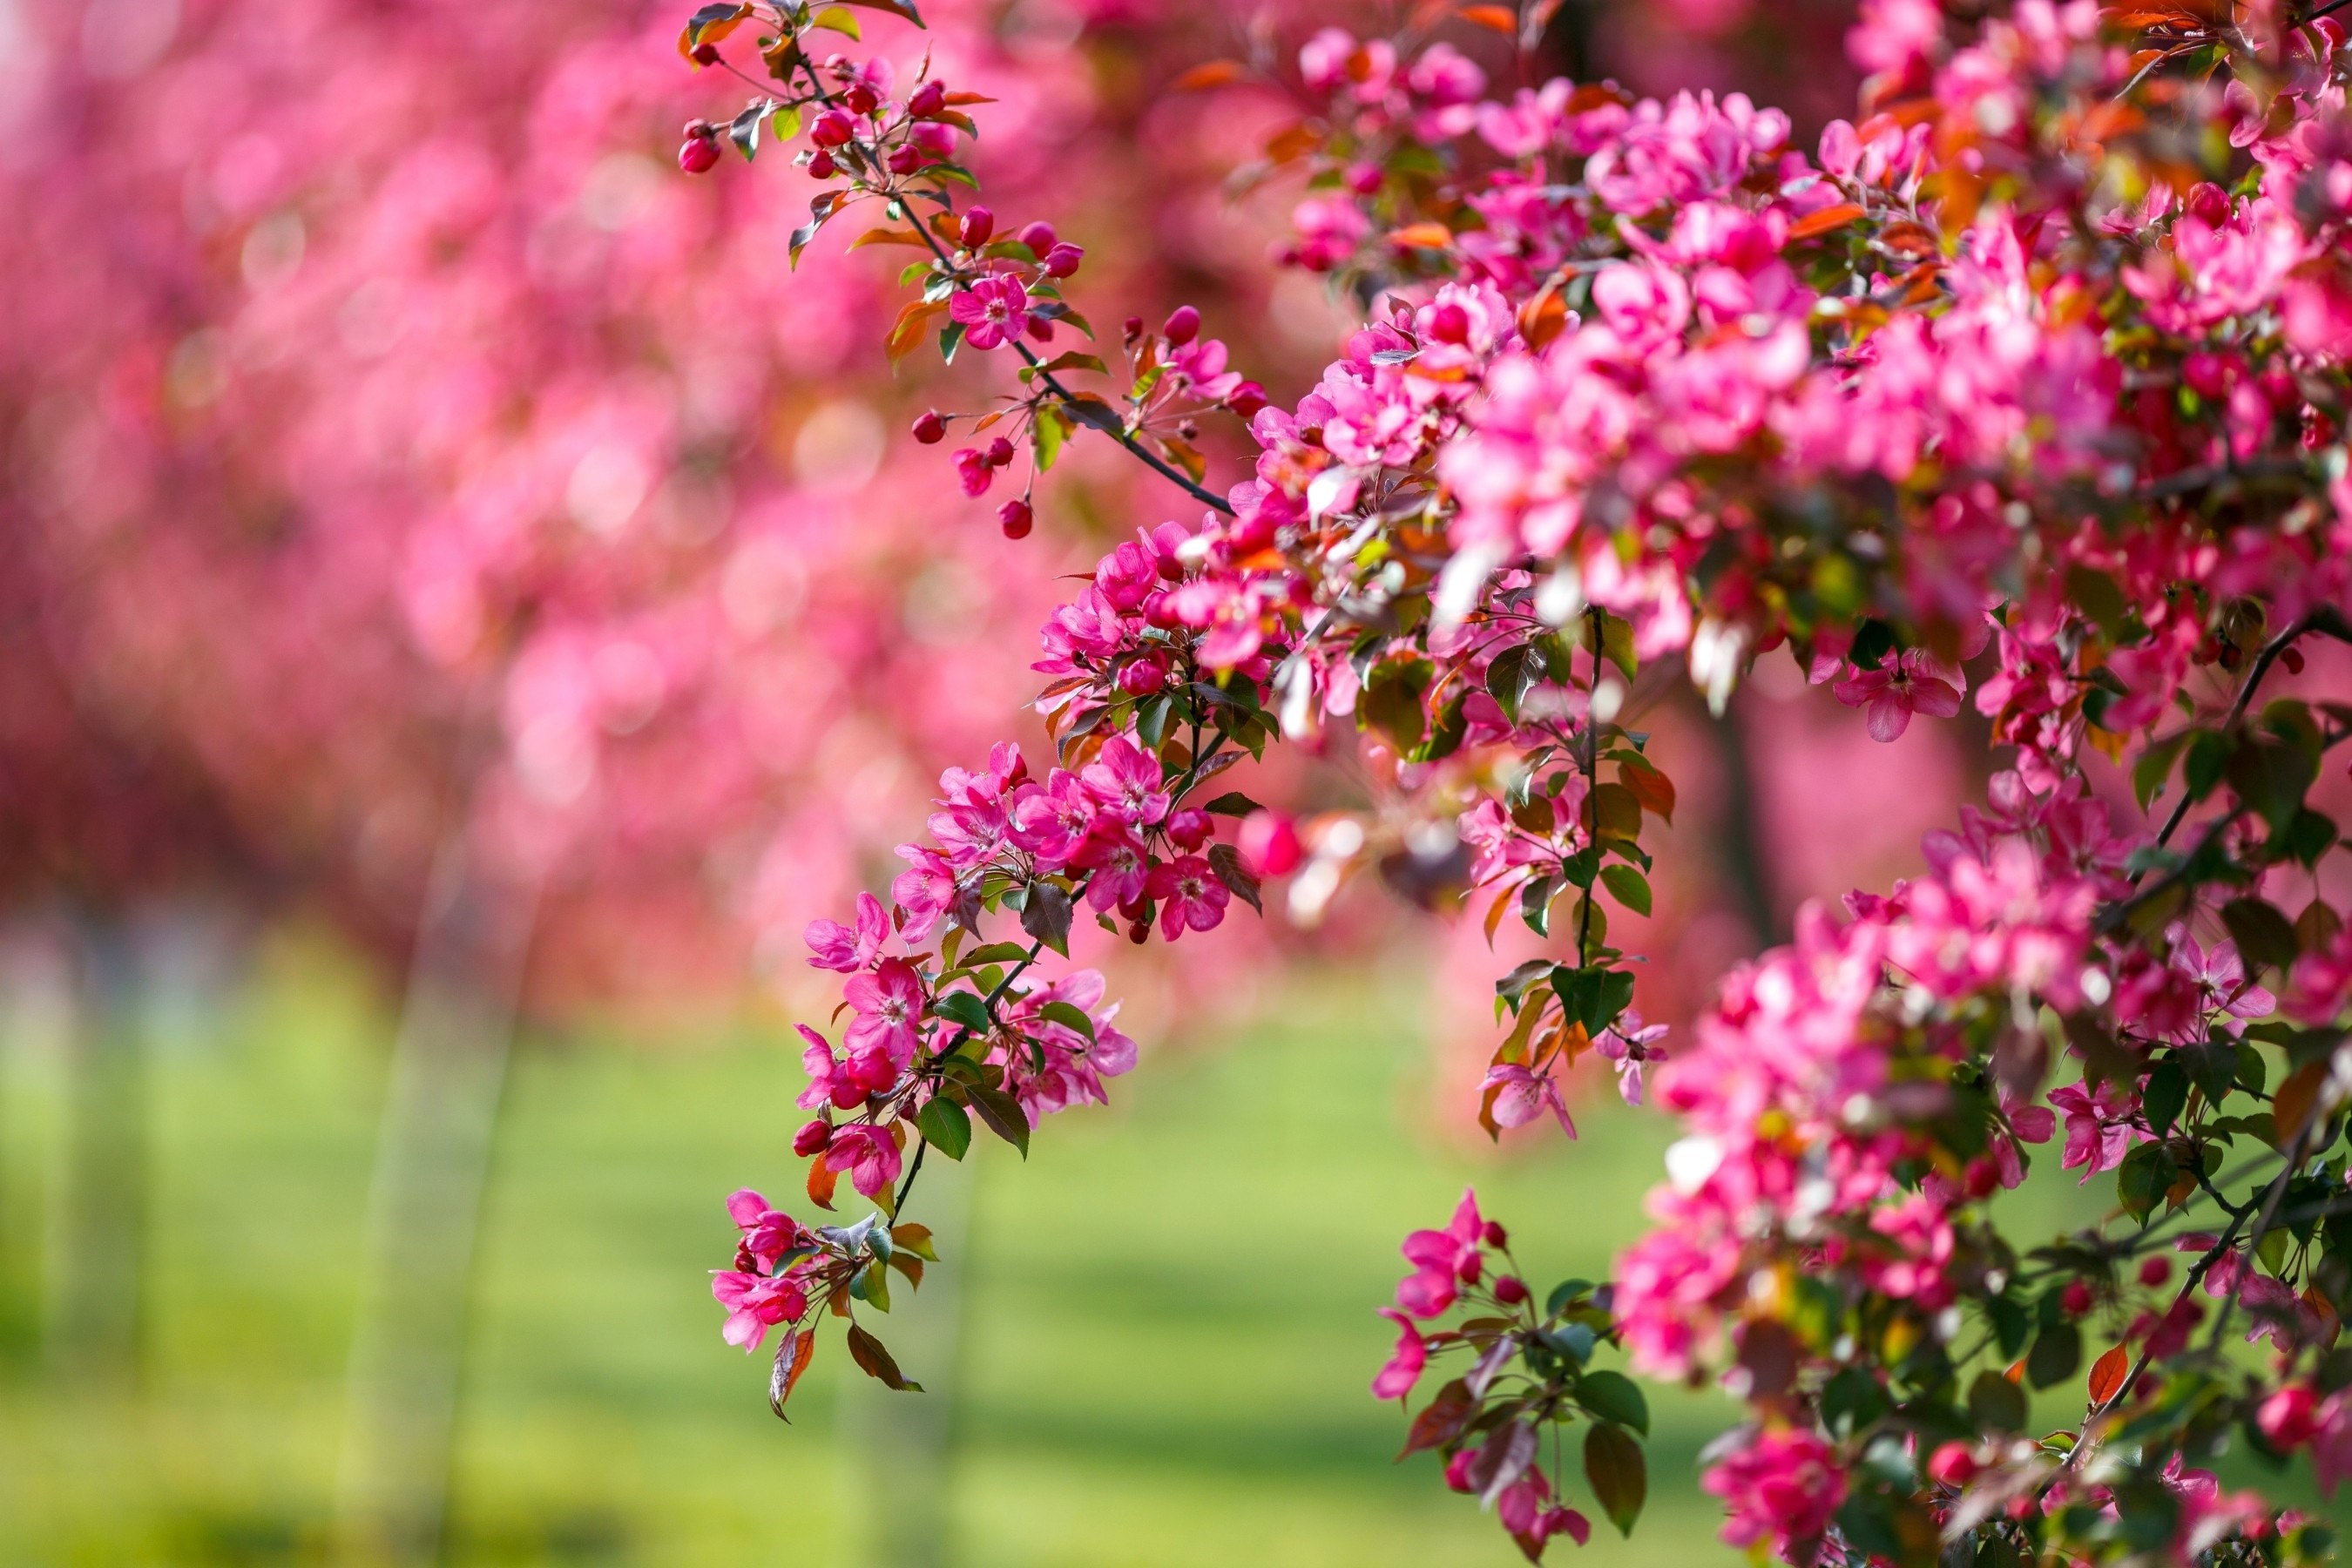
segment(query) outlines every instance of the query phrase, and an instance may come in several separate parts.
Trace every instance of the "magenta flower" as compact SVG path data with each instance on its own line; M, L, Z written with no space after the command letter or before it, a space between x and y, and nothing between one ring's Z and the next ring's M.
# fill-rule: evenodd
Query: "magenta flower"
M1042 868L1055 870L1067 865L1084 844L1096 818L1097 804L1076 774L1055 768L1045 784L1024 783L1011 796L1007 811L1010 842L1036 857Z
M862 891L858 894L855 927L823 919L811 921L805 931L803 939L812 951L811 966L851 973L872 963L889 931L888 916L873 894Z
M1158 757L1124 735L1117 735L1105 743L1097 760L1081 770L1080 777L1089 794L1111 815L1139 826L1154 825L1165 819L1171 805Z
M760 1192L742 1188L728 1198L729 1214L743 1235L739 1247L763 1269L772 1269L779 1258L800 1243L803 1228L791 1216L772 1208Z
M1704 1474L1702 1488L1723 1500L1728 1516L1720 1534L1727 1543L1745 1548L1768 1541L1773 1552L1789 1561L1811 1561L1810 1556L1791 1552L1824 1536L1845 1493L1845 1479L1832 1447L1811 1432L1790 1430L1760 1433L1749 1446L1736 1451Z
M2115 1082L2101 1083L2095 1096L2079 1084L2053 1090L2049 1097L2052 1105L2064 1114L2065 1141L2060 1168L2085 1167L2079 1184L2087 1183L2092 1174L2117 1167L2133 1141L2150 1142L2150 1135L2131 1124L2138 1106L2130 1090Z
M1915 711L1942 718L1958 714L1965 679L1958 670L1920 647L1904 650L1892 664L1861 671L1832 688L1837 698L1848 706L1868 706L1867 728L1873 739L1888 743L1903 735Z
M797 1280L732 1270L713 1272L713 1297L730 1311L721 1332L726 1342L756 1352L770 1326L798 1320L809 1307L804 1289Z
M1428 1353L1426 1344L1408 1316L1393 1308L1383 1307L1378 1311L1399 1325L1400 1333L1394 1352L1372 1381L1371 1390L1376 1399L1404 1398L1416 1384L1426 1363Z
M2174 958L2198 985L2201 1009L2220 1011L2223 1016L2218 1026L2231 1036L2242 1032L2245 1022L2263 1018L2278 1009L2277 998L2268 989L2250 984L2241 957L2233 942L2224 940L2207 952L2192 938L2183 938Z
M990 350L1017 338L1028 323L1028 295L1021 281L1009 276L991 276L979 280L952 299L950 309L950 319L964 326L966 341L975 349Z
M1087 902L1097 912L1138 903L1146 896L1150 868L1149 855L1131 826L1105 817L1097 820L1091 836L1073 863L1090 870Z
M1204 931L1220 924L1232 895L1203 858L1188 855L1153 868L1147 880L1147 893L1161 903L1160 924L1163 939L1173 942L1187 929Z
M1557 1084L1549 1069L1538 1073L1523 1064L1501 1063L1491 1066L1480 1088L1492 1096L1489 1112L1494 1122L1503 1128L1516 1128L1535 1121L1549 1110L1570 1140L1578 1136Z
M1415 1318L1434 1318L1448 1309L1456 1298L1459 1285L1476 1282L1482 1268L1481 1242L1486 1229L1473 1191L1467 1191L1445 1230L1420 1230L1408 1235L1402 1246L1402 1253L1417 1270L1400 1283L1397 1293L1398 1305Z
M876 1047L900 1069L911 1060L920 1039L919 1025L927 1000L921 981L913 967L901 958L884 961L872 973L853 975L845 987L845 998L856 1016L844 1039L853 1057L863 1048Z
M824 1158L827 1166L837 1172L847 1171L856 1191L870 1199L896 1184L901 1168L900 1149L891 1134L869 1124L854 1124L838 1129Z

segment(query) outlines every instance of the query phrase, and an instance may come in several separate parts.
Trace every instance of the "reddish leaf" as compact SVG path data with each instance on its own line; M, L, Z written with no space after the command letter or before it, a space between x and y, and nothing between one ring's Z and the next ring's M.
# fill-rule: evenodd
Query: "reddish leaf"
M1239 62L1229 59L1216 59L1196 65L1181 74L1171 85L1171 90L1178 92L1204 90L1234 82L1245 76L1247 68Z
M838 1172L829 1166L823 1156L811 1161L806 1184L807 1195L818 1207L830 1210L834 1207L832 1200L838 1179Z
M1454 237L1453 233L1443 222L1424 221L1391 231L1387 237L1389 243L1401 248L1444 249L1451 246Z
M1413 1418L1404 1447L1398 1457L1400 1460L1416 1452L1441 1447L1456 1437L1477 1410L1479 1402L1470 1394L1463 1380L1456 1379L1445 1384L1429 1405Z
M894 1360L879 1340L861 1327L853 1324L847 1332L847 1346L855 1363L869 1375L894 1390L921 1392L920 1385L905 1379Z
M1856 204L1843 203L1822 209L1799 220L1790 226L1790 240L1804 240L1826 234L1864 216L1864 209Z
M1480 4L1463 6L1458 13L1463 19L1510 37L1517 37L1518 31L1518 17L1511 8L1498 5Z
M784 1407L793 1391L813 1359L815 1334L787 1329L779 1344L772 1368L770 1393L772 1408L777 1416L790 1422Z
M2088 1392L2095 1406L2104 1406L2110 1403L2123 1388L2129 1364L2129 1354L2125 1345L2117 1344L2097 1359L2088 1375Z

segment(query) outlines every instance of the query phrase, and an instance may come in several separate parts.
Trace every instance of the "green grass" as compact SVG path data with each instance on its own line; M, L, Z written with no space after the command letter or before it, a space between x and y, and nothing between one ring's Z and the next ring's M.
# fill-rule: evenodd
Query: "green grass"
M1372 1311L1394 1286L1403 1230L1441 1221L1474 1180L1534 1272L1597 1274L1637 1226L1664 1129L1624 1114L1588 1114L1582 1144L1535 1160L1486 1158L1432 1141L1415 1104L1427 1087L1412 986L1334 974L1306 981L1239 1037L1152 1052L1111 1110L1072 1112L1045 1130L1027 1165L992 1142L932 1206L970 1212L958 1251L961 1314L921 1298L876 1325L933 1395L842 1387L845 1360L830 1331L787 1428L764 1409L764 1366L722 1346L704 1274L727 1255L720 1196L743 1183L791 1191L795 1052L750 1035L632 1050L614 1039L530 1044L517 1059L488 1205L454 1506L458 1559L467 1563L879 1563L911 1516L877 1479L931 1421L945 1425L943 1561L960 1565L1509 1563L1517 1555L1473 1504L1443 1491L1429 1458L1394 1466L1402 1418L1365 1392L1393 1333ZM0 1561L11 1565L319 1562L332 1496L345 1343L388 1018L361 979L315 943L284 942L223 1016L156 1056L147 1338L139 1387L114 1390L21 1356L0 1390ZM1694 1488L1692 1459L1721 1403L1662 1397L1652 1511L1633 1546L1599 1541L1580 1561L1708 1558L1714 1515ZM5 1081L8 1201L36 1204L59 1140L55 1073L18 1053Z
M939 1223L954 1270L875 1326L932 1394L892 1396L852 1373L831 1326L787 1427L764 1408L764 1365L723 1347L704 1274L728 1256L723 1194L746 1183L789 1194L797 1051L747 1033L632 1049L613 1038L531 1043L517 1059L488 1211L454 1506L457 1562L488 1563L1108 1565L1507 1563L1518 1559L1489 1519L1442 1489L1429 1457L1395 1466L1402 1418L1365 1391L1394 1333L1373 1311L1394 1287L1403 1231L1441 1221L1473 1181L1540 1288L1569 1273L1596 1278L1642 1226L1641 1197L1658 1173L1666 1123L1596 1103L1580 1110L1580 1143L1505 1158L1433 1137L1414 984L1391 969L1303 979L1234 1037L1153 1051L1109 1110L1068 1113L1044 1131L1026 1166L992 1140L919 1197L916 1215ZM285 1563L323 1562L362 1212L389 1021L365 985L329 951L284 942L219 1018L155 1056L153 1215L142 1383L115 1390L21 1354L0 1385L0 1565ZM1694 1459L1733 1407L1714 1394L1654 1390L1651 1509L1631 1543L1602 1524L1578 1563L1727 1562ZM0 1199L55 1214L56 1071L19 1050L0 1086ZM2107 1200L2057 1173L2053 1148L2016 1205L2035 1237ZM15 1212L0 1226L19 1266L37 1226ZM2044 1414L2062 1425L2068 1391L2051 1391Z

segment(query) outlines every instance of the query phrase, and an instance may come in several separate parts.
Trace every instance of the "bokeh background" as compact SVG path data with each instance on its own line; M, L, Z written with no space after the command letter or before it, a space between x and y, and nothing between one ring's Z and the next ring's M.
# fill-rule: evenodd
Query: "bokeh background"
M893 1350L930 1394L888 1396L822 1354L787 1427L764 1408L765 1368L722 1347L704 1272L728 1255L727 1191L792 1192L796 1009L823 1007L796 963L800 926L887 874L940 766L1022 734L1034 627L1066 572L1171 502L1096 453L1053 475L1036 536L1012 545L904 425L922 406L978 407L976 374L884 363L895 266L827 237L792 272L782 254L808 187L776 159L691 182L669 163L680 121L728 114L745 94L677 59L673 9L622 0L0 0L0 1563L1107 1564L1507 1563L1513 1549L1422 1460L1396 1468L1401 1418L1368 1398L1403 1231L1439 1219L1473 1182L1538 1275L1601 1277L1633 1235L1669 1130L1587 1084L1578 1141L1486 1146L1470 1118L1494 1029L1480 924L1402 913L1359 888L1311 934L1236 922L1151 963L1105 953L1146 1057L1111 1110L1061 1118L1025 1166L992 1145L925 1194L950 1262L891 1319ZM1046 216L1089 248L1078 301L1098 324L1192 300L1280 400L1303 391L1346 327L1318 280L1265 263L1297 185L1229 184L1300 110L1276 88L1171 93L1184 68L1216 57L1285 62L1316 26L1385 30L1401 17L1354 0L937 0L928 41L877 25L871 43L996 98L974 157L1003 225ZM1798 901L1900 877L1976 780L1969 719L1881 747L1781 659L1715 723L1660 669L1635 694L1683 792L1637 1002L1654 1021L1686 1024L1722 969L1783 931ZM1816 127L1852 100L1833 0L1567 0L1538 65L1653 90L1739 86ZM1727 1408L1705 1391L1658 1397L1652 1510L1633 1544L1597 1536L1593 1563L1726 1559L1694 1461ZM1363 772L1339 748L1276 761L1248 789L1301 808L1363 798ZM1439 22L1502 81L1520 68L1490 33ZM370 1533L388 1498L426 1521L423 1543ZM2072 1189L2041 1179L2015 1200L2060 1223Z

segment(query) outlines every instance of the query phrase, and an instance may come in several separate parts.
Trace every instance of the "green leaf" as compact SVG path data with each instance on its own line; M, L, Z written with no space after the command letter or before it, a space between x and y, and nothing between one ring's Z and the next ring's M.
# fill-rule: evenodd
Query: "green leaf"
M1242 864L1237 848L1230 845L1220 843L1210 847L1207 858L1213 872L1233 895L1249 904L1253 910L1264 915L1260 880Z
M915 1119L917 1129L927 1142L939 1149L950 1159L961 1161L968 1151L972 1134L969 1116L961 1107L942 1097L934 1096L918 1113Z
M1059 954L1067 956L1067 941L1075 911L1070 894L1057 884L1042 879L1030 882L1020 918L1023 930Z
M2064 1321L2043 1328L2027 1360L2027 1375L2035 1388L2048 1388L2071 1379L2078 1368L2081 1357L2080 1334L2074 1322Z
M992 1027L986 1007L981 996L967 991L948 992L933 1000L931 1010L934 1014L953 1023L976 1035L986 1035Z
M1066 1001L1055 1000L1042 1004L1039 1011L1042 1017L1074 1030L1091 1042L1096 1037L1094 1022L1083 1010Z
M2270 965L2283 971L2292 966L2297 957L2299 945L2294 927L2279 910L2258 898L2248 896L2232 900L2221 910L2221 918L2248 965Z
M1223 794L1209 801L1200 808L1210 814L1237 817L1246 817L1264 808L1251 797L1241 792L1235 791Z
M763 100L746 108L730 122L728 132L730 140L747 161L753 159L759 146L761 126L772 106L769 100Z
M1646 1460L1640 1444L1614 1424L1598 1423L1589 1428L1584 1445L1584 1465L1587 1480L1605 1515L1628 1537L1646 1500Z
M2199 731L2190 737L2184 765L2184 784L2192 801L2204 799L2221 781L2231 752L2231 743L2226 736L2212 731Z
M844 6L835 4L818 10L811 16L808 26L813 28L823 28L841 33L861 42L862 37L856 16Z
M2132 773L2132 784L2136 801L2145 812L2169 777L2172 768L2189 740L2188 733L2184 732L2147 748L2135 763Z
M1622 863L1612 863L1599 872L1601 879L1622 906L1639 915L1647 917L1652 911L1652 893L1647 880L1636 868Z
M1634 679L1639 666L1634 649L1633 628L1630 622L1621 617L1604 613L1601 621L1602 654L1621 670L1629 682Z
M962 965L971 967L1024 962L1030 957L1029 950L1017 943L1002 942L985 944L962 956Z
M1644 1394L1633 1380L1614 1371L1602 1370L1587 1373L1575 1385L1575 1397L1585 1410L1596 1416L1633 1429L1646 1436L1650 1429L1650 1416Z
M2143 1109L2152 1131L2160 1138L2168 1134L2186 1104L2191 1086L2189 1075L2179 1059L2174 1056L2158 1064L2149 1074L2143 1094Z
M1025 1160L1029 1146L1030 1129L1025 1112L1014 1096L1003 1090L974 1084L967 1089L973 1109L988 1127L999 1136L1015 1146Z
M1970 1386L1968 1400L1969 1414L1980 1431L2000 1432L2019 1432L2024 1428L2030 1407L2024 1390L1997 1370L1989 1369L1980 1373Z

